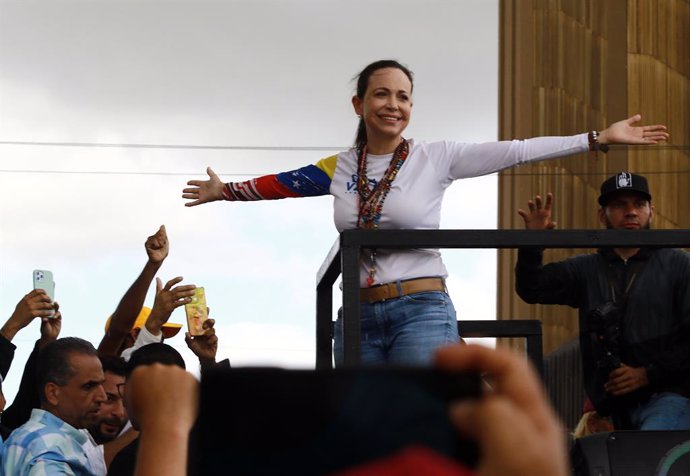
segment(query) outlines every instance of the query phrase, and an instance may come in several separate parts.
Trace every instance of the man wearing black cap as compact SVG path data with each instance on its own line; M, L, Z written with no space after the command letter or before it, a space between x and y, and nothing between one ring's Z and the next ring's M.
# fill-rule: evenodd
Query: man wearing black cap
M617 429L690 430L690 304L690 255L681 250L665 248L601 248L597 253L576 256L560 262L542 265L542 249L519 249L516 267L516 292L528 303L568 305L579 309L580 345L586 391L600 414L611 415ZM599 199L598 220L609 229L642 230L649 229L655 215L646 177L621 171L603 182ZM529 212L519 210L527 229L545 230L556 227L551 220L552 195L548 194L544 202L540 196L528 202Z

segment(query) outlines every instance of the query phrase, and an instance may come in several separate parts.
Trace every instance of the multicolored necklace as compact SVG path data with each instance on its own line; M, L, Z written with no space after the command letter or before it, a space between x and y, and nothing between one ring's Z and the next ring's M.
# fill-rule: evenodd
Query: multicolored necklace
M395 151L388 167L383 176L373 189L369 187L367 175L367 148L365 144L359 152L358 163L358 179L357 183L358 201L358 214L357 227L365 229L377 229L381 216L383 205L393 182L409 153L409 143L403 138ZM370 263L366 285L371 286L375 283L376 267L376 249L370 249Z

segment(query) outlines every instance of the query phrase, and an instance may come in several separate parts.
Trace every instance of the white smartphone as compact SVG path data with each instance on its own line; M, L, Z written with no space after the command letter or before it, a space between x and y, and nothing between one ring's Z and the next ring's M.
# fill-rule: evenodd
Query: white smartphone
M53 273L48 270L40 270L38 269L33 271L33 289L40 289L44 290L51 300L51 301L55 301L55 283L53 277ZM54 315L54 311L51 316L52 318Z

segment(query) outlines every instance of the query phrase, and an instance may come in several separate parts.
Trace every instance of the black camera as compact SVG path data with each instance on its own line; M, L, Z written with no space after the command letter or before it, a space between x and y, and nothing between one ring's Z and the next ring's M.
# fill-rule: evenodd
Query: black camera
M607 302L588 312L588 325L590 332L595 340L598 344L600 352L596 364L597 368L607 375L613 370L621 365L620 355L622 342L621 318L620 311L614 302Z

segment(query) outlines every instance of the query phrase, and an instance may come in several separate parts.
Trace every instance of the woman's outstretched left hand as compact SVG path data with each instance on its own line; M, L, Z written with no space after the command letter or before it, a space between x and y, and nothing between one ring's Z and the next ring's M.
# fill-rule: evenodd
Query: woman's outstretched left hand
M629 144L633 145L642 144L656 144L660 141L666 141L669 137L666 126L662 125L634 126L642 119L640 113L623 120L615 123L611 125L606 129L600 132L598 140L601 144Z

